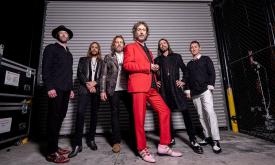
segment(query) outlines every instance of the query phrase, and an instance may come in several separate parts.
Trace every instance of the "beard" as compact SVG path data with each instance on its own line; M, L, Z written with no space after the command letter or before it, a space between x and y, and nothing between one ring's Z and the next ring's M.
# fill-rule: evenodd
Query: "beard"
M95 52L91 51L90 54L91 57L95 57L98 56L99 52Z
M145 42L147 39L148 35L143 35L143 37L141 39L140 37L136 35L135 38L137 41L141 42Z
M168 51L168 47L165 47L160 49L161 51L161 53L163 53L167 51Z
M62 37L58 36L57 39L60 43L65 44L67 43L68 39L69 38L63 39L66 37Z
M118 52L119 53L123 51L123 50L122 46L121 48L115 48L115 52Z

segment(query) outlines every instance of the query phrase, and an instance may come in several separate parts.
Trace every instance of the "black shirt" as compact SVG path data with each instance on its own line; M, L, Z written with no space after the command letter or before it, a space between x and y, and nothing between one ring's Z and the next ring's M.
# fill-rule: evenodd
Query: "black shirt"
M61 90L68 91L66 90L71 90L73 86L72 74L73 74L72 66L73 62L72 54L70 52L68 48L65 49L64 47L57 43L53 44L49 44L49 45L45 47L45 49L43 53L42 70L42 78L46 87L48 91L52 89Z
M140 44L143 48L150 62L152 63L152 60L151 55L148 48L147 47L145 43L144 42L144 46ZM157 88L156 81L155 83L154 77L152 72L151 76L152 74L152 78L151 87L153 88Z

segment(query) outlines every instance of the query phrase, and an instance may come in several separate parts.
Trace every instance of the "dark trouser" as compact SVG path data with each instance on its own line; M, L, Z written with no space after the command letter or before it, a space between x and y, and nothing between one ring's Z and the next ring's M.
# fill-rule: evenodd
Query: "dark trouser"
M183 115L184 122L188 136L189 136L189 140L191 141L195 139L195 132L192 122L191 117L189 113L189 110L188 109L180 111L182 112L182 117ZM171 131L171 137L174 138L175 136L175 131L173 125L172 114L171 116L171 121L170 125Z
M98 94L90 94L86 95L80 95L78 99L78 106L77 113L76 124L75 139L74 146L78 145L81 146L82 146L82 142L83 132L84 125L85 113L88 107L90 101L91 104L90 109L91 107L90 118L90 124L89 131L87 134L87 141L91 141L94 140L95 135L96 131L97 117L97 113L99 106L100 102L100 98Z
M59 134L62 124L67 112L69 99L70 95L70 91L64 91L56 90L57 96L54 98L48 98L48 107L47 126L47 137L48 143L47 154L51 154L58 151L58 142Z
M134 136L134 125L133 114L133 110L132 105L133 107L132 100L132 95L125 90L123 91L115 91L113 95L112 96L108 96L109 98L109 102L111 109L111 115L112 133L112 142L113 144L122 142L121 141L120 126L119 118L120 108L120 100L122 100L128 112L129 118L129 123L130 137L133 136L132 139Z

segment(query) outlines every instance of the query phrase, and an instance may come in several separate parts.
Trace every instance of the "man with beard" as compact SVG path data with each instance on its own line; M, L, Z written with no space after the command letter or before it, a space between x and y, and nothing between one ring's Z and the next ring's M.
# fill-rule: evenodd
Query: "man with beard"
M158 80L157 84L160 89L160 93L163 98L168 106L170 110L179 109L182 113L187 132L190 142L191 146L195 153L202 154L203 150L201 146L197 143L195 135L195 131L193 127L192 121L188 110L187 103L183 90L185 85L186 71L186 67L180 55L173 52L167 39L160 39L158 43L158 56L155 60L155 64L159 64L160 68L157 75ZM172 116L171 114L170 123L171 134L172 138L171 145L175 145L175 131L173 127ZM179 69L181 69L183 75L180 81L180 74Z
M113 39L111 46L111 54L105 55L103 66L100 83L100 94L102 102L108 100L111 108L111 112L112 134L112 152L116 153L120 152L121 148L120 144L121 140L119 117L120 109L120 100L122 100L129 114L130 132L130 137L132 142L134 136L134 132L132 112L132 99L131 95L127 91L127 75L125 71L122 66L124 54L123 49L124 51L125 42L123 36L117 34Z
M70 153L70 150L63 149L58 147L58 140L59 134L62 124L67 112L68 105L69 99L74 97L73 86L72 73L73 75L72 67L73 63L73 59L72 55L67 46L67 42L73 37L73 32L69 29L62 25L60 25L52 31L52 36L58 41L54 44L50 44L46 46L43 53L42 70L42 75L43 81L47 91L48 99L48 105L47 128L47 137L48 145L46 157L46 160L51 162L58 163L66 163L70 159L63 155Z
M170 111L168 107L158 92L154 73L159 69L158 65L153 63L153 56L151 51L147 47L145 43L149 34L149 29L148 25L144 22L137 22L132 29L133 37L135 42L130 44L125 47L125 52L123 67L129 72L128 87L128 91L132 93L133 101L133 111L134 115L135 127L137 146L138 151L143 160L152 163L156 162L155 158L151 154L148 149L146 143L146 139L144 127L145 122L146 106L146 101L148 101L156 112L158 113L160 130L160 143L158 147L157 151L159 155L168 155L173 157L177 157L182 156L182 153L173 150L168 146L171 140L170 131Z
M193 57L191 61L188 62L187 67L187 84L190 90L187 94L187 98L192 98L194 105L198 112L200 122L203 128L203 132L206 138L199 144L204 145L210 144L212 146L213 152L217 154L221 152L222 150L219 143L220 137L217 118L216 114L214 110L212 93L214 89L216 75L215 77L215 71L213 63L211 59L207 56L201 55L200 51L201 49L199 41L192 41L190 44L190 51Z
M78 99L78 107L77 112L76 125L75 136L73 144L73 151L69 155L70 158L75 156L82 151L82 140L84 124L85 112L90 102L91 107L90 118L90 124L89 131L87 134L87 139L86 139L88 147L92 150L97 150L97 146L95 142L95 138L97 119L97 112L99 107L100 101L100 90L99 86L100 82L100 77L102 65L101 52L100 45L96 42L92 42L89 47L86 57L81 57L79 60L77 72L77 77L79 81L80 85L78 91L79 96Z

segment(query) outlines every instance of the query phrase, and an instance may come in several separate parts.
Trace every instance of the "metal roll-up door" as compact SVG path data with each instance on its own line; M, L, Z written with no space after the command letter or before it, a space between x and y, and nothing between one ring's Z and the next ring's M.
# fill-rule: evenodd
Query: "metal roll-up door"
M77 2L75 1L48 1L46 8L45 24L44 29L43 42L41 50L41 55L46 45L55 42L51 35L52 29L62 24L69 28L73 31L74 36L68 45L74 57L73 70L74 72L73 77L76 81L76 72L79 58L86 55L89 44L94 41L100 42L103 56L110 52L110 47L113 37L119 34L123 35L127 43L133 42L131 30L134 23L141 20L147 22L150 28L150 35L147 42L148 47L151 49L155 57L157 52L157 43L159 39L165 37L170 41L173 51L181 54L185 63L192 59L189 49L189 43L193 40L197 40L201 43L202 49L202 54L210 56L213 60L216 70L217 77L216 82L216 89L214 93L215 109L216 110L220 127L227 127L226 110L226 106L220 69L220 65L217 53L214 31L209 1L193 1L167 2L163 1L159 2L125 2L127 1L116 2L104 1L106 2L92 1ZM110 121L110 112L108 104L102 103L98 114L97 134L110 130L111 126ZM75 116L77 104L76 99L70 101L67 115L65 119L61 130L61 134L69 134L74 131ZM156 121L157 116L149 109L146 115L145 129L148 131L156 129L157 124ZM176 111L173 113L175 129L185 129L182 117L180 112ZM123 128L127 127L128 123L127 113L122 104L122 110L121 115L121 124ZM47 110L47 107L42 106L40 111L42 115ZM38 77L38 84L43 85L41 74ZM45 124L41 123L41 130L45 130ZM194 115L196 111L192 105L191 111ZM89 113L87 112L87 120L89 120ZM41 64L38 72L41 73ZM199 124L197 119L194 124ZM41 105L46 105L44 101ZM43 61L41 56L40 61Z

